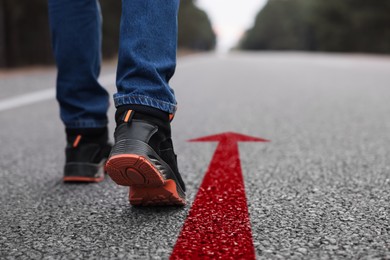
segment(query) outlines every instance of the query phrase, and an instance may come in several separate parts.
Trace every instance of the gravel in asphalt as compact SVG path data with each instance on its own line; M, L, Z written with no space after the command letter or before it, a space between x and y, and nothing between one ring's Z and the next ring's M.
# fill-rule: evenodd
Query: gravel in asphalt
M114 259L168 259L216 147L214 143L189 143L185 140L217 133L231 131L268 139L269 143L240 143L240 154L257 259L390 259L390 87L390 58L378 56L309 54L301 53L234 53L229 55L195 55L179 59L177 73L172 81L179 103L179 109L173 124L174 141L180 168L188 188L188 205L184 208L135 208L128 205L126 188L116 186L109 178L97 185L65 184L61 182L65 142L64 129L58 117L59 112L55 99L0 112L0 259L70 259L91 258ZM55 78L52 70L45 70L32 77L28 72L8 76L0 75L2 98L10 98L25 92L53 87ZM103 73L111 73L116 68L109 66ZM109 126L112 134L114 126L112 119ZM110 113L111 119L114 113L112 107ZM109 86L111 94L115 88Z

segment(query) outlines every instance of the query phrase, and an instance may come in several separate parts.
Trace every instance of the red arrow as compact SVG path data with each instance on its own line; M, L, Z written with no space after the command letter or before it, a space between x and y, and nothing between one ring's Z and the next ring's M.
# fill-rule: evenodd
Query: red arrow
M255 259L255 255L243 179L239 156L238 142L267 142L267 140L243 135L235 133L229 132L191 140L191 142L219 142L216 150L188 216L171 255L171 259L194 259L205 258L228 259Z

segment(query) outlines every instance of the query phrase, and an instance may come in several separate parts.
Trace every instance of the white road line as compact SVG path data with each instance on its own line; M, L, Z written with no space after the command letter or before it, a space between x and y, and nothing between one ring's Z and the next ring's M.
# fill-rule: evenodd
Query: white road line
M4 100L0 100L0 111L8 110L14 108L35 103L42 101L51 99L55 97L55 90L53 89L47 89L45 90L37 91L32 93L21 95L16 97L10 98Z
M51 88L50 89L46 89L10 98L0 100L0 112L3 111L28 105L55 98L55 89ZM101 77L98 81L104 86L110 86L114 85L115 81L115 73L111 74L108 74Z

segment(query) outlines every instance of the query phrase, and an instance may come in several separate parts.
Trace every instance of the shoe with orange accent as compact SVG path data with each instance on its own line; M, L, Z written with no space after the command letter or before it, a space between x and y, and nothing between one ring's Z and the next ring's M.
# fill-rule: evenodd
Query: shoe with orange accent
M115 143L105 167L106 171L109 175L117 184L130 187L129 200L132 205L150 206L161 205L174 205L181 206L185 205L185 186L177 167L177 158L174 152L171 137L169 114L154 108L137 105L131 105L118 108L116 115L117 126L115 132Z
M87 129L66 129L67 135L67 146L65 150L66 158L63 181L66 182L101 182L104 178L103 166L107 159L111 149L111 145L108 144L108 133L107 128L91 128Z

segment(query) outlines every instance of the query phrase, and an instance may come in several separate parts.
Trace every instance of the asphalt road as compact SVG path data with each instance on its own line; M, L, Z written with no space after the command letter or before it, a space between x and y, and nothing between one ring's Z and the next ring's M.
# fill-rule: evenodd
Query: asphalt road
M168 259L216 147L214 143L187 143L188 139L228 131L233 131L268 139L269 143L240 143L240 154L257 259L390 259L390 57L355 55L333 55L292 53L236 54L225 56L209 54L190 56L179 59L177 72L172 84L177 94L179 109L173 124L174 139L181 171L187 184L189 204L184 208L134 208L128 204L126 188L116 186L109 178L97 185L66 185L61 182L65 142L64 129L58 117L58 108L54 98L0 111L0 259L74 259L79 258ZM0 103L23 94L53 88L55 77L55 69L44 69L0 75ZM102 74L108 78L115 70L114 65L107 65ZM110 122L111 132L115 126Z

